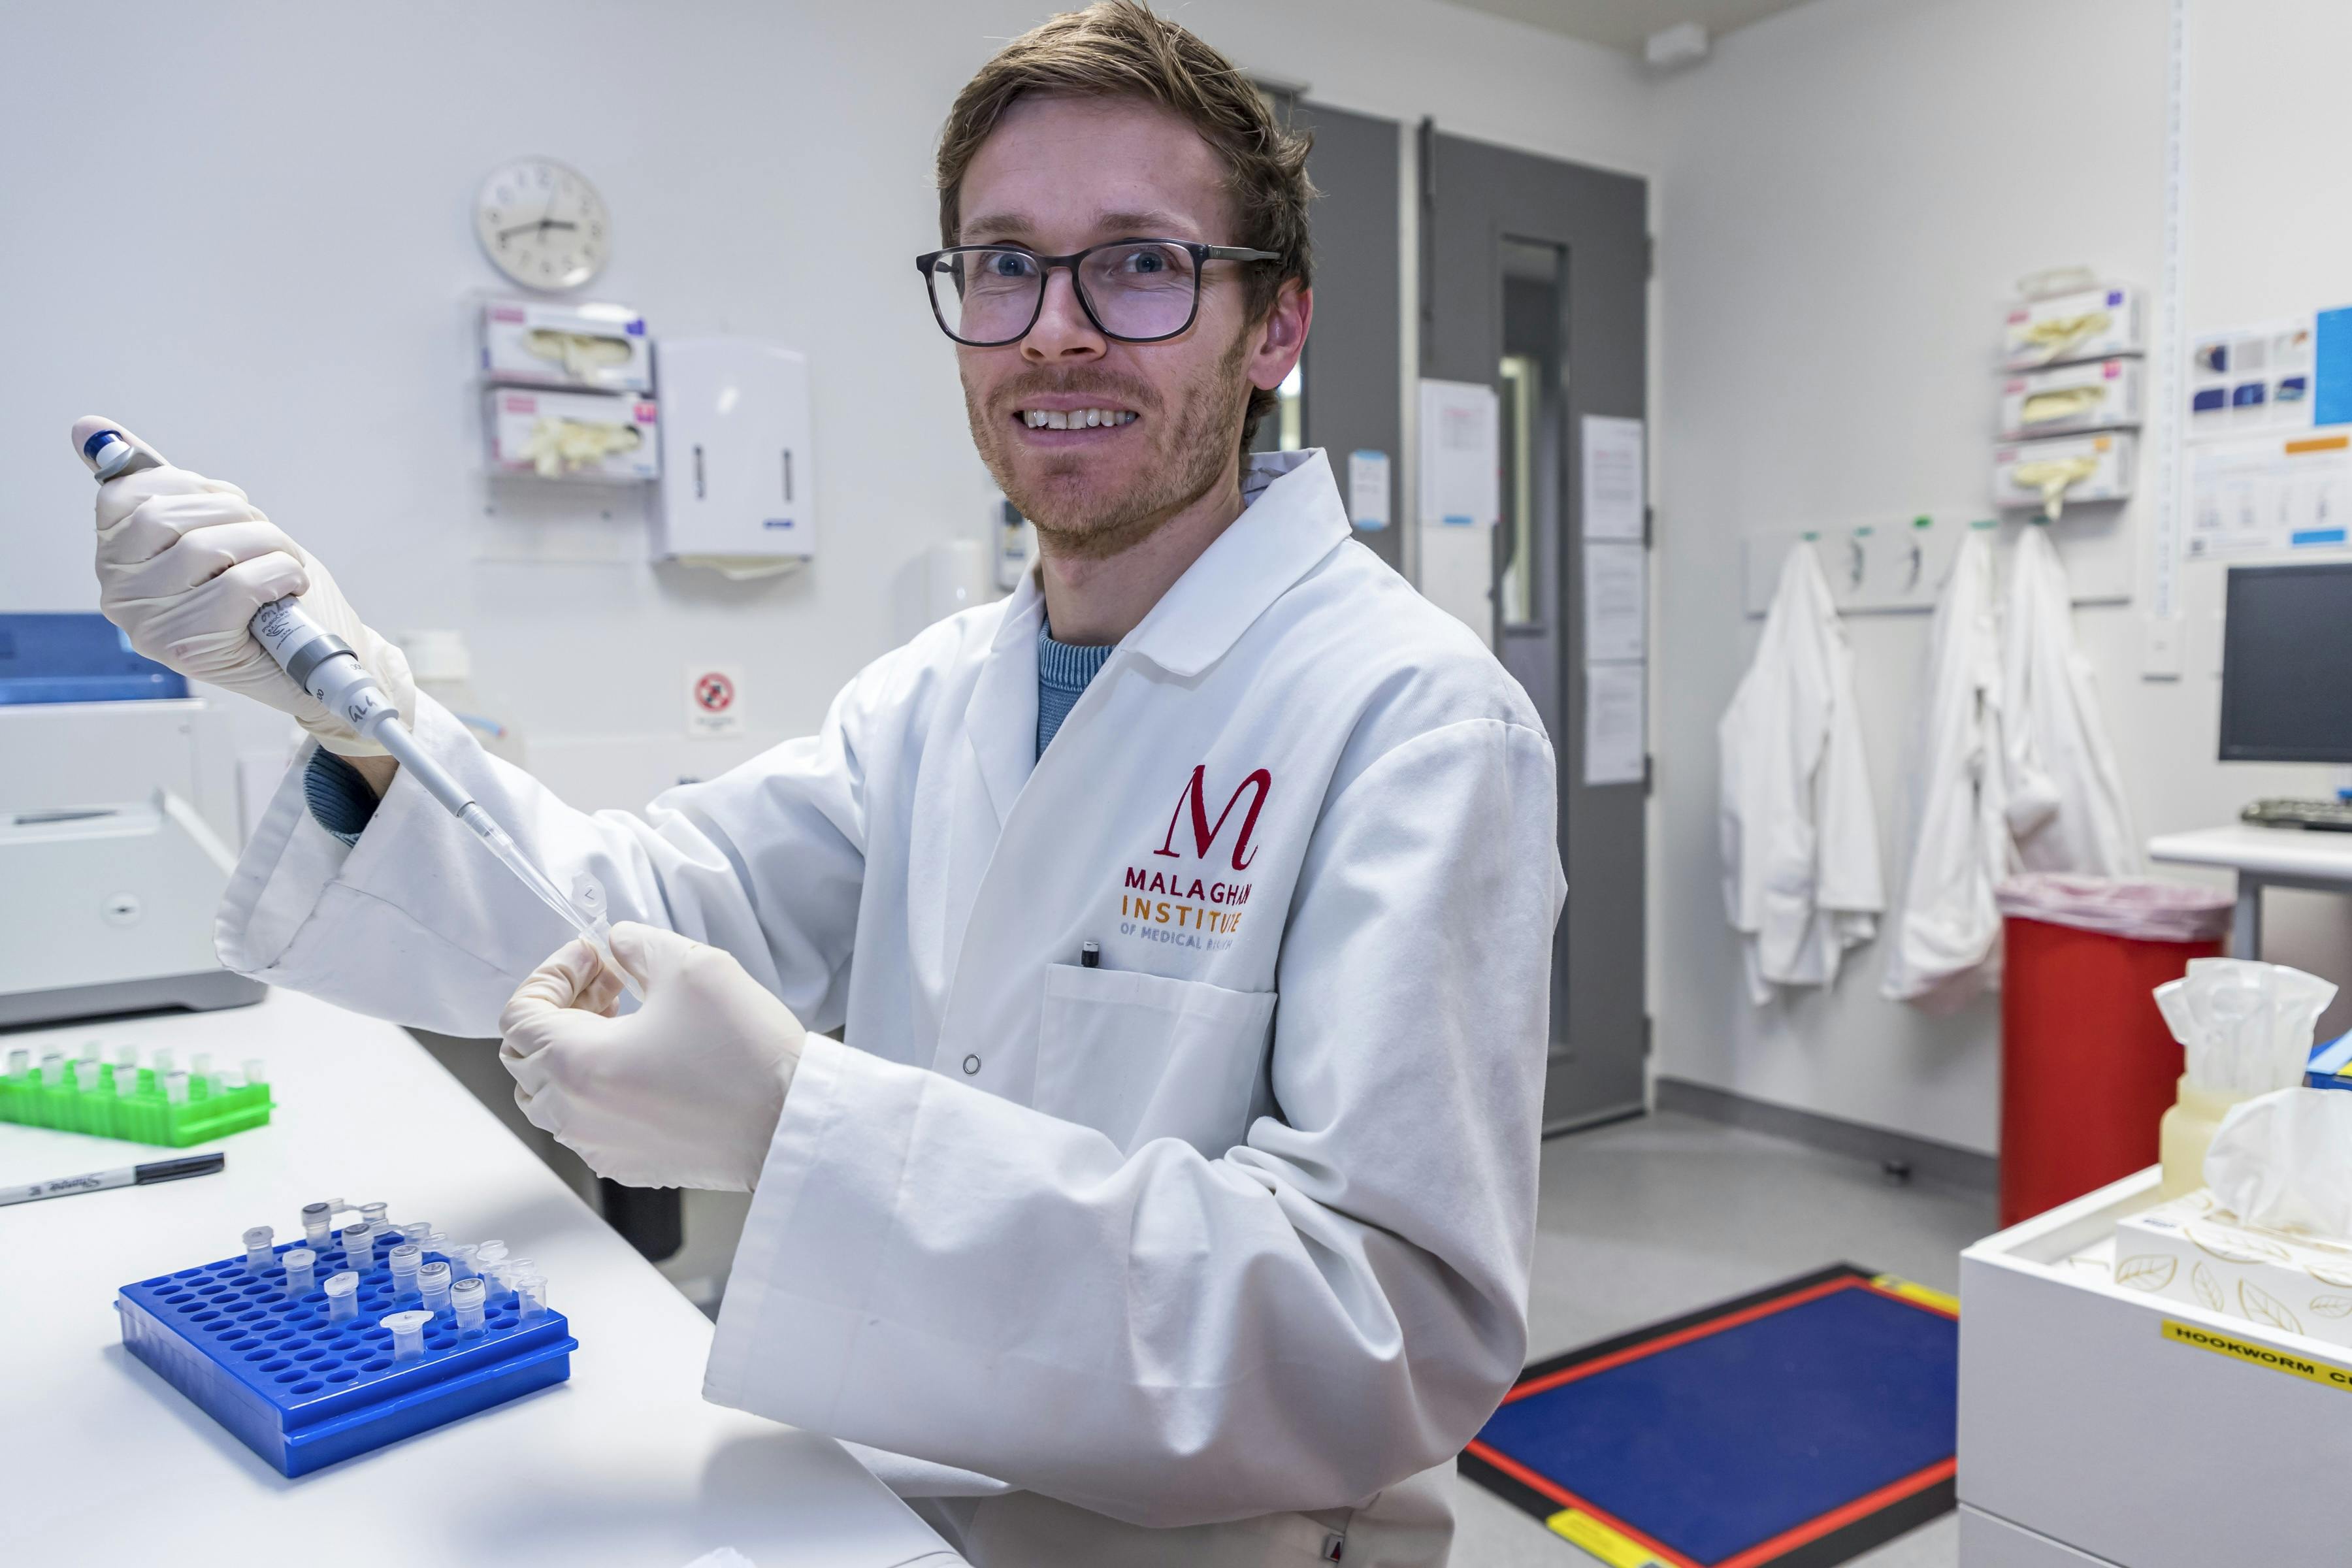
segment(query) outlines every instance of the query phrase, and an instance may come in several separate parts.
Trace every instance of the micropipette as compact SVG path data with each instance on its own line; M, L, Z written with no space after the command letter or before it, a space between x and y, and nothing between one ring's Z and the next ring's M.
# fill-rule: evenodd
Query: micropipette
M249 625L253 636L291 679L363 738L382 746L529 888L587 942L632 996L644 1000L640 986L614 959L601 907L592 918L567 899L482 807L419 746L378 683L345 641L321 628L303 609L297 595L288 595L261 607ZM135 447L117 429L99 429L84 441L82 449L99 482L163 466L158 457Z

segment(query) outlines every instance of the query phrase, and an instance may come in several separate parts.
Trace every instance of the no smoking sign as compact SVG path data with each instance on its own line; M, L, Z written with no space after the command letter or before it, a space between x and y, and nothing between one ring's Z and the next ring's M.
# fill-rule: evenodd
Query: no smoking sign
M696 664L688 667L687 695L687 725L689 735L708 735L736 733L743 728L740 668L729 665Z

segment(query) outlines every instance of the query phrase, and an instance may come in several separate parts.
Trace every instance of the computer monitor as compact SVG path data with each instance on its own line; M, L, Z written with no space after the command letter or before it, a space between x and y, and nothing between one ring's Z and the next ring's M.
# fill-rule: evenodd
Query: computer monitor
M2219 756L2221 760L2352 763L2352 563L2231 568L2227 574Z

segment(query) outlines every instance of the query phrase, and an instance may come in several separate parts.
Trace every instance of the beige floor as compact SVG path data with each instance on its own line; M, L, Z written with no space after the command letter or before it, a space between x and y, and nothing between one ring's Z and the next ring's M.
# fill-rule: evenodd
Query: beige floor
M1893 1186L1866 1163L1687 1118L1662 1114L1547 1142L1530 1301L1530 1360L1537 1360L1843 1260L1894 1273L1947 1290L1957 1290L1958 1250L1996 1226L1992 1197L1920 1185ZM1594 1561L1515 1508L1465 1481L1459 1489L1454 1568L1579 1568ZM714 1313L749 1200L737 1194L688 1193L684 1250L660 1266L690 1299ZM593 1179L577 1158L522 1120L491 1043L420 1037L438 1058L593 1202ZM1956 1521L1949 1514L1853 1561L1866 1568L1952 1568L1958 1562Z

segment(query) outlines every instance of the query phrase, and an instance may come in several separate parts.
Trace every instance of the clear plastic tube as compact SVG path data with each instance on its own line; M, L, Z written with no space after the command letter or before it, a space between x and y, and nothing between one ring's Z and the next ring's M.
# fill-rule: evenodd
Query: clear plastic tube
M114 1069L114 1090L119 1098L127 1099L136 1095L139 1086L139 1070L135 1066L119 1065Z
M332 1209L329 1203L314 1202L304 1205L301 1211L301 1223L307 1243L315 1250L323 1250L329 1239L331 1225Z
M388 1216L388 1202L368 1202L357 1205L360 1214L369 1226L371 1235L380 1235L389 1227Z
M390 1248L388 1258L394 1290L397 1294L412 1292L417 1289L417 1277L422 1259L422 1248L415 1243L404 1241Z
M484 1331L486 1289L480 1278L459 1280L451 1289L450 1297L457 1328L461 1335L477 1335Z
M330 1276L322 1284L328 1304L328 1320L330 1323L338 1323L356 1317L358 1310L357 1299L358 1275L348 1269Z
M270 1267L275 1258L273 1247L274 1228L265 1225L246 1229L242 1237L248 1268L258 1270Z
M567 899L511 839L477 804L469 802L458 816L519 879L586 940L632 997L644 1000L642 987L616 963L610 946L608 923L601 915L592 919Z
M385 1314L379 1321L392 1333L393 1357L395 1362L418 1359L424 1354L424 1329L431 1320L431 1314L423 1310L410 1310Z
M341 1233L341 1247L345 1256L347 1268L357 1273L364 1273L373 1267L373 1246L370 1226L362 1219L345 1226Z
M518 1309L518 1322L523 1324L536 1322L545 1316L547 1309L547 1282L543 1276L533 1272L517 1277L514 1282Z
M95 1064L100 1061L102 1049L101 1042L94 1039L83 1043L79 1051L79 1059L85 1063Z
M449 1311L452 1284L450 1265L446 1261L436 1260L423 1265L419 1271L418 1283L424 1310L437 1316Z
M189 1098L189 1080L186 1072L174 1071L165 1076L164 1081L167 1099L173 1105L187 1104Z
M283 1255L286 1270L286 1294L289 1297L299 1297L315 1288L314 1270L317 1256L311 1248L305 1247L291 1247Z

